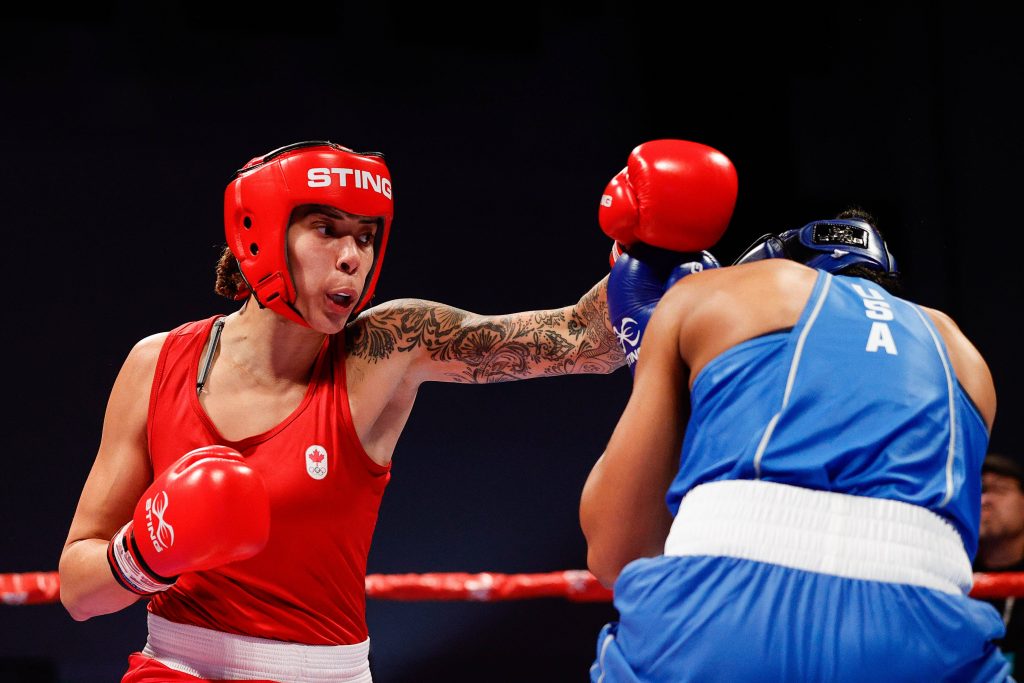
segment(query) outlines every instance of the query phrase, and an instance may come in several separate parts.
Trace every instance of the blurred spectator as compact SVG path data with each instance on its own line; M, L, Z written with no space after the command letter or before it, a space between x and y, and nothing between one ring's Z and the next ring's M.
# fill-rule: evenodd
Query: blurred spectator
M973 570L980 572L1024 572L1024 465L1018 459L1006 455L989 453L983 465L979 548ZM987 600L1002 613L1007 629L1005 638L996 642L1014 666L1016 654L1024 650L1024 607L1015 610L1015 597Z

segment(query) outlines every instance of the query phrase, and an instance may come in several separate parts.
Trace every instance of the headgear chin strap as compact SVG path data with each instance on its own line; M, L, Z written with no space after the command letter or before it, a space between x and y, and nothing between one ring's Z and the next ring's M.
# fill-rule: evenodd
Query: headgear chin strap
M777 235L767 234L759 238L732 264L737 265L770 258L786 258L803 263L808 266L834 273L850 266L858 264L880 272L892 274L897 272L896 262L877 230L868 222L857 219L834 219L812 222L798 229L787 230Z
M374 259L366 278L363 291L353 310L358 313L371 299L379 274L393 216L392 179L381 154L374 152L358 153L329 141L307 141L288 145L251 160L237 172L226 188L224 208L226 238L244 279L258 303L300 324L308 326L295 306L297 293L289 268L287 250L287 232L292 211L299 206L309 204L330 206L350 214L380 218L380 226L375 236Z

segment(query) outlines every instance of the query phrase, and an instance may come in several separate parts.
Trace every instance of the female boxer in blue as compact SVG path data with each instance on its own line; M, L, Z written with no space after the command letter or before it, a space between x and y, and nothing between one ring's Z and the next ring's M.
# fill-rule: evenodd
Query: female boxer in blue
M771 681L1007 681L1009 666L992 642L1004 628L991 606L969 598L972 559L977 547L981 468L997 403L986 361L947 315L893 296L885 288L895 275L895 263L869 218L856 212L763 238L732 266L687 276L664 295L639 302L628 276L639 266L629 254L614 266L609 288L609 311L627 309L644 329L632 396L610 441L584 487L580 512L591 571L613 589L620 620L602 631L591 675L598 682Z

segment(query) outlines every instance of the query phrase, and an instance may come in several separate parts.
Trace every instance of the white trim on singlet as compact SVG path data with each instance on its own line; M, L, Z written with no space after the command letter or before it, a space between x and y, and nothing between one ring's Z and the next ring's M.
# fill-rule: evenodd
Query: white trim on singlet
M596 683L604 683L606 671L605 666L605 658L607 650L615 638L614 634L609 633L604 639L601 645L600 652L598 658L598 670L601 672Z
M957 424L956 420L955 387L953 380L952 372L941 342L930 318L916 305L910 303L911 307L920 318L931 336L945 373L947 386L950 434L945 472L946 478L946 493L938 507L943 507L950 502L954 494L953 469L956 452L956 436Z
M148 639L142 654L152 658L171 669L209 680L273 680L282 683L372 683L368 659L369 640L354 645L308 645L226 633L192 625L175 623L149 612L148 617Z
M973 580L971 564L960 535L949 522L928 509L900 501L815 490L772 482L748 480L714 481L694 488L683 498L664 546L665 556L695 556L732 557L840 577L924 587L954 595L969 593Z
M824 272L824 283L813 308L812 312L799 336L789 372L782 402L779 411L772 417L763 434L753 460L755 477L759 479L761 475L761 460L781 414L787 406L792 391L806 338L817 318L828 294L832 280L832 275Z

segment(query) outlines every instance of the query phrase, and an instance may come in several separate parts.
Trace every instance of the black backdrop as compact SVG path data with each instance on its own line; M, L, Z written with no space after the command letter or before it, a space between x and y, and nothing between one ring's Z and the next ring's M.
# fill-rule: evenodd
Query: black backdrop
M174 2L152 9L91 2L88 9L5 9L0 40L3 344L6 405L0 499L0 572L54 569L100 434L105 398L125 354L140 337L233 307L212 293L212 266L222 243L221 194L231 172L252 156L297 140L319 138L386 153L395 180L396 218L377 298L419 297L487 314L570 304L607 272L608 242L596 227L597 198L637 143L666 136L701 141L725 152L737 165L741 189L732 227L713 251L726 262L762 232L801 225L856 203L876 213L908 280L909 297L949 312L987 357L1001 398L992 447L1015 453L1021 437L1020 356L1008 326L1020 304L1016 202L1021 181L1019 21L960 8L899 11L835 2L812 11L617 7L612 3L490 5L475 11L381 3L286 3L264 11L237 1L212 12L204 3ZM493 386L426 385L400 444L369 562L371 572L479 571L530 572L584 567L585 548L576 517L579 492L629 393L628 372L610 376L562 378ZM610 606L538 600L500 605L369 602L374 672L381 683L430 680L545 681L585 680L598 628L615 614ZM77 624L58 606L0 606L0 677L18 681L14 660L47 661L61 681L117 681L128 653L144 642L143 607Z

